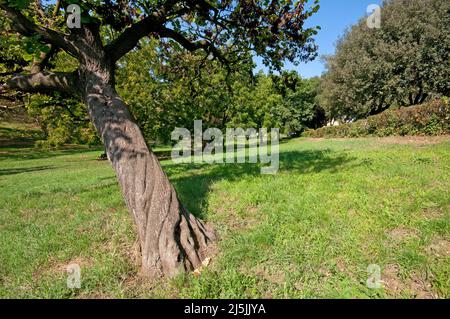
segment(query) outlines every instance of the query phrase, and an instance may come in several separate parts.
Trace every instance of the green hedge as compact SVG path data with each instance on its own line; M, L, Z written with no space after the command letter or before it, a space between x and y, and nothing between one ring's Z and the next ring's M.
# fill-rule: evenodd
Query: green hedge
M450 117L449 98L435 100L421 105L408 107L395 110L388 110L377 115L371 116L366 119L337 126L323 127L319 129L306 131L302 136L315 137L350 137L373 136L385 136L398 135L402 136L411 135L433 136L438 135L450 134L450 124L449 126Z

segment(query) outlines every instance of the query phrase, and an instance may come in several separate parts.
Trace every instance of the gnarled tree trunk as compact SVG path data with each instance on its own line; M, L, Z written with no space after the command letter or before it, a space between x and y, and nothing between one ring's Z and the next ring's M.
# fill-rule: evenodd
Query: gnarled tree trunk
M152 278L166 275L170 276L181 272L197 268L205 257L207 247L215 237L213 232L203 223L185 209L179 201L176 191L163 171L159 162L148 146L139 128L126 105L114 89L109 70L99 69L97 62L81 68L84 72L80 74L81 86L91 119L104 142L107 155L117 175L122 192L129 210L135 222L139 239L142 257L142 273Z

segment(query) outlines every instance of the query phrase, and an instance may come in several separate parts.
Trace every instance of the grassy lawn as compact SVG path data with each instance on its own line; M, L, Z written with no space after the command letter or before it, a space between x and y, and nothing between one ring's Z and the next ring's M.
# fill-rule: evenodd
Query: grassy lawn
M95 160L101 150L73 149L51 152L36 151L29 148L0 147L0 297L86 298L90 297L199 298L322 298L450 297L449 280L450 243L449 224L450 137L435 138L374 138L335 140L296 139L280 145L280 172L273 176L261 175L259 167L252 164L226 165L204 165L163 163L164 168L175 185L182 200L192 212L211 223L221 237L210 264L197 276L193 274L182 275L172 279L148 282L137 274L133 226L119 191L113 171L107 162ZM66 285L66 266L75 262L81 266L81 289L68 289ZM369 289L366 284L369 264L380 265L383 289Z

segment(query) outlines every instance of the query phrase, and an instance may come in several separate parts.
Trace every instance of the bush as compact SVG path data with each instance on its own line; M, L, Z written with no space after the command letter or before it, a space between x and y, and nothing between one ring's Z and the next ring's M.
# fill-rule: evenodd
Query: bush
M315 137L342 137L385 136L398 135L402 136L411 135L434 136L439 135L450 134L450 129L449 122L450 118L449 109L449 98L443 98L420 105L394 110L388 110L375 116L371 116L366 119L337 126L323 127L319 129L306 131L302 136Z

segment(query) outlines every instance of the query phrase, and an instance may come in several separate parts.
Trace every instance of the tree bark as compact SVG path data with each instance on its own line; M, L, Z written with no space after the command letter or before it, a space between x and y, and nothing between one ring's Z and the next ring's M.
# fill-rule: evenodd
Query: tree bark
M187 211L179 201L176 191L163 171L156 157L148 146L138 126L132 116L127 106L116 92L112 83L104 83L109 80L107 75L95 73L83 76L84 96L91 119L104 142L107 155L117 175L118 181L126 203L135 223L139 239L142 258L141 270L143 274L151 278L160 277L165 275L172 276L179 273L197 268L205 257L209 245L215 238L213 231L201 221Z

